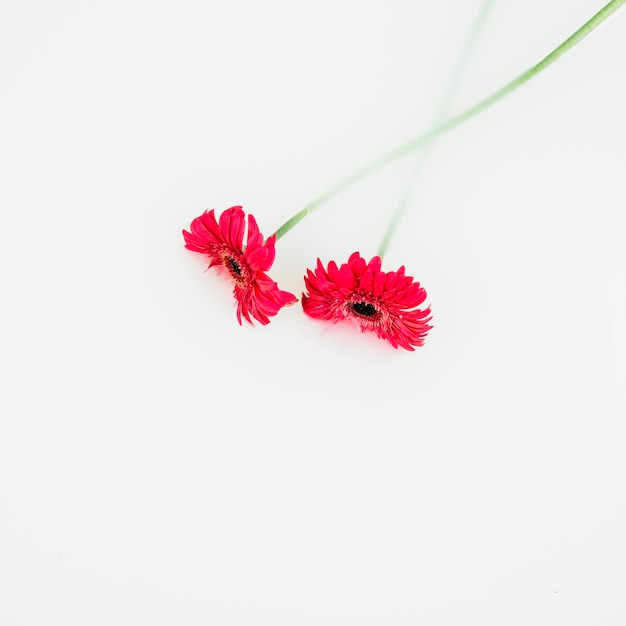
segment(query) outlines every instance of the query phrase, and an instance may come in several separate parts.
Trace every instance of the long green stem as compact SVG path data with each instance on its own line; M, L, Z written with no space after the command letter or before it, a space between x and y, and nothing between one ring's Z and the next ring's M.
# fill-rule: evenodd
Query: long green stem
M338 194L372 173L386 166L423 145L471 119L517 89L532 78L536 76L553 63L562 55L576 45L626 2L626 0L612 0L569 37L537 64L483 100L439 126L419 137L399 147L355 172L313 200L300 211L279 227L275 233L277 239L283 236L305 217Z
M495 0L484 0L462 48L438 108L433 124L435 128L441 124L447 116L451 101L466 69L469 59L493 5ZM388 224L380 244L377 254L381 259L385 255L392 237L396 230L409 205L419 174L434 144L432 141L420 152L414 168L413 175Z

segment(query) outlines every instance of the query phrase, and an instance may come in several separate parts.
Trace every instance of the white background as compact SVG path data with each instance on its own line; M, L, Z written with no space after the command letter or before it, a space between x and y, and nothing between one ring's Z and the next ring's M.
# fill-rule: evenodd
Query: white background
M303 316L300 305L285 309L266 327L237 326L229 284L184 247L180 231L205 209L241 205L255 215L266 236L318 194L365 163L428 129L480 1L357 1L39 2L5 0L0 11L0 175L0 623L7 626L257 625L623 625L626 621L626 480L624 169L626 158L626 8L619 12L549 69L487 112L438 141L422 170L408 214L384 259L384 270L405 267L428 290L435 326L424 347L411 354L349 328L325 327ZM321 259L343 261L355 250L370 258L410 177L412 159L404 160L337 197L279 241L272 275L283 288L301 295L304 269ZM534 64L602 7L602 0L498 0L452 105L459 112Z

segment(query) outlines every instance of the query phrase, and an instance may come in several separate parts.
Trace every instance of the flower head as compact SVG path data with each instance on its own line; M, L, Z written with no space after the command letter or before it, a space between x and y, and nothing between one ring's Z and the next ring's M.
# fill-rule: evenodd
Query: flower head
M272 266L275 256L275 235L270 236L265 242L254 217L248 214L246 245L242 245L246 228L245 214L241 206L234 206L222 212L218 222L215 217L215 210L206 211L191 222L190 231L182 230L187 249L208 255L210 260L209 267L217 266L228 275L234 284L234 295L237 302L237 318L241 326L242 317L252 324L252 318L264 325L269 323L269 317L276 315L283 306L292 304L298 300L293 294L279 289L277 284L266 273Z
M368 263L355 251L346 262L339 267L331 260L326 270L318 258L315 271L308 270L304 279L308 293L303 293L302 304L305 313L314 318L336 323L345 320L355 323L362 332L371 331L389 342L396 348L400 347L412 351L415 346L422 346L426 335L432 327L428 323L432 318L430 308L418 309L427 297L426 291L411 276L406 276L404 265L395 272L381 272L381 256L374 256Z

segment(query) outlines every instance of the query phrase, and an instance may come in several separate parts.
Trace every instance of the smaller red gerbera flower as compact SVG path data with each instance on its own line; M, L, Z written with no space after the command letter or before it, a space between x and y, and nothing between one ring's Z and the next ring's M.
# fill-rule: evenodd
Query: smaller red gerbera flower
M279 289L277 284L266 273L272 266L275 256L275 235L270 236L265 242L254 217L248 214L246 245L244 247L245 214L241 206L234 206L222 212L217 222L214 209L206 211L191 222L190 231L182 230L186 249L206 254L210 260L209 267L218 266L225 271L234 283L234 295L237 302L237 319L242 325L242 316L252 325L252 318L264 325L269 323L269 317L276 315L282 307L294 303L298 300L293 294Z
M406 276L404 265L396 272L381 272L382 260L380 256L373 257L368 264L356 251L347 262L338 267L334 261L329 262L327 270L317 259L317 267L314 271L308 270L304 279L308 293L303 293L302 304L305 313L314 318L336 323L345 320L354 322L362 332L371 331L392 344L396 348L401 347L412 352L415 346L422 346L426 335L432 327L428 323L432 318L430 308L418 309L427 297L426 291L411 276Z

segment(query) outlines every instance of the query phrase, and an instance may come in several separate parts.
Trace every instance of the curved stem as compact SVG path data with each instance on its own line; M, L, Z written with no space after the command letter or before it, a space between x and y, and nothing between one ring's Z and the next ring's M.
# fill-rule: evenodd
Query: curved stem
M495 0L484 0L479 12L459 55L458 59L445 90L437 111L433 126L436 127L444 121L448 113L452 99L465 71L469 59L493 5ZM377 255L383 258L388 248L390 241L407 209L415 187L418 175L435 143L430 142L420 153L414 168L413 175L388 224L378 249Z
M432 130L386 154L350 175L307 204L304 208L282 225L275 233L278 240L305 217L335 196L370 174L382 168L458 126L468 121L506 96L540 73L553 63L562 55L576 45L626 2L626 0L612 0L569 37L537 64L489 96L468 109Z

